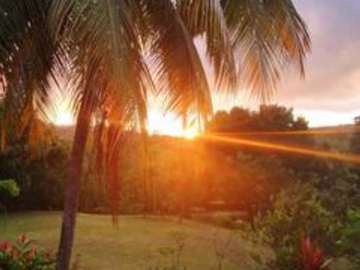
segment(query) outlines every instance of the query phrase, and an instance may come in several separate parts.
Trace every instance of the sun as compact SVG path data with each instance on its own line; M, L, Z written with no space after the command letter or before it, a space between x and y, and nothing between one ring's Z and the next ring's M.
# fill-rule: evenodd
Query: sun
M182 126L182 121L174 114L170 112L165 114L159 110L150 110L148 120L148 124L147 129L150 134L162 135L166 135L176 137L180 137L186 139L191 140L198 136L199 132L198 128L196 124L191 125L185 129Z
M53 121L55 125L62 126L69 126L74 124L74 117L72 112L63 110L65 111L58 111L55 116Z
M190 128L183 130L182 135L182 137L184 137L186 139L191 140L195 138L198 134L197 130L194 128Z
M72 103L70 97L65 96L65 97L55 95L52 97L54 106L54 111L52 111L50 119L53 124L59 126L70 126L74 125L76 121L74 112L72 109Z

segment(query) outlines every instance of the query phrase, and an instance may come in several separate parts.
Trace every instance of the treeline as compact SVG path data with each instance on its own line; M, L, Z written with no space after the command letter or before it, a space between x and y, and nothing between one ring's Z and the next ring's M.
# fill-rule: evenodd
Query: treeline
M211 132L241 132L243 133L249 131L293 131L308 130L308 123L304 117L295 117L293 113L293 109L282 106L274 105L261 105L257 111L253 111L238 107L234 107L230 112L224 111L218 111L214 116L207 126L207 130Z
M194 212L217 210L241 211L246 217L253 218L257 213L267 211L272 197L291 183L301 181L307 182L314 181L319 189L328 192L341 183L341 189L355 191L353 184L360 185L352 178L359 178L356 168L343 163L298 155L294 153L282 153L269 149L256 148L207 140L206 136L191 140L162 136L151 136L145 137L138 134L128 134L120 153L119 182L120 213L134 213L179 214L188 216ZM44 156L31 159L27 147L20 140L0 153L0 179L15 179L21 187L21 195L11 203L10 208L19 210L26 209L62 209L63 189L66 178L69 155L70 143L56 138ZM292 109L276 105L260 106L259 111L251 111L240 108L234 108L229 112L218 112L206 128L206 134L224 135L254 141L263 141L268 143L317 148L316 141L312 135L303 134L295 135L268 134L267 131L305 131L309 129L305 119L294 117ZM109 192L111 188L99 180L89 146L85 167L80 207L83 212L110 213ZM341 194L347 202L350 194Z

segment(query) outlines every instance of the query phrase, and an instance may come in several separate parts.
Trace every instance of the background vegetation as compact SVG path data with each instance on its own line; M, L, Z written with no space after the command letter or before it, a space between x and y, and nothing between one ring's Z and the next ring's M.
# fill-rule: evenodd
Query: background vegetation
M305 237L310 237L328 258L345 258L355 266L359 264L360 249L357 244L360 239L360 171L358 166L337 161L300 156L214 142L199 138L192 140L163 136L144 136L133 133L124 134L118 171L122 171L118 194L120 201L117 214L135 214L179 217L179 221L189 218L242 232L251 240L273 248L275 255L272 260L260 263L266 269L296 269L301 251L299 242ZM63 203L63 193L69 159L69 146L72 136L72 128L51 126L52 144L39 158L31 157L21 138L14 138L12 145L0 154L0 179L14 179L21 191L18 197L12 199L0 191L0 199L7 209L15 211L34 210L60 210ZM272 143L339 151L339 136L330 139L330 135L317 135L312 132L306 133L309 129L305 119L294 117L292 110L281 106L271 105L261 107L259 111L251 111L235 107L229 112L218 112L208 126L205 134L228 134L241 138ZM92 145L90 142L85 166L84 183L81 193L80 210L87 213L111 214L111 196L106 196L111 187L102 182L93 164L97 161L91 158ZM344 135L351 149L356 153L360 143L358 134L355 128L352 136ZM276 135L279 130L288 135Z

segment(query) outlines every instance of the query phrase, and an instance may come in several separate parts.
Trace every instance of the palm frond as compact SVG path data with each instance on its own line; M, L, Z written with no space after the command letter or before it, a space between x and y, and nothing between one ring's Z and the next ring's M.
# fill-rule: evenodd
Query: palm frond
M248 88L253 96L259 97L264 101L268 100L273 94L284 70L288 69L291 64L304 76L304 60L310 49L310 40L306 26L290 0L237 0L233 1L227 0L222 0L222 4L225 8L225 12L229 27L232 32L232 37L233 47L236 53L236 58L240 65L240 77L245 88Z
M56 83L55 65L60 68L60 59L55 45L52 41L47 23L47 19L49 8L49 1L31 0L33 1L13 1L5 0L0 2L0 76L3 82L3 89L5 93L5 114L2 130L2 146L6 145L6 138L12 133L20 135L29 126L34 124L38 127L38 120L45 119L52 108L50 98L53 89L52 85ZM35 145L34 141L29 144ZM26 136L30 139L33 136Z
M192 37L203 36L205 37L207 55L214 69L214 71L218 84L218 89L220 90L227 89L225 90L238 91L238 80L236 70L236 66L230 38L230 34L222 7L219 0L203 0L199 1L185 0L176 1L176 8Z
M152 29L154 29L154 34L151 45L152 66L156 79L159 84L160 95L163 95L168 102L165 111L172 111L179 115L187 114L190 118L199 115L205 122L212 112L211 95L207 79L197 50L189 32L173 4L170 0L150 0L146 2L146 11L145 16L147 17Z
M65 23L57 26L62 30L55 29L54 33L60 33L62 39L71 37L71 44L73 48L68 47L72 67L70 71L79 87L75 90L76 100L80 103L84 85L95 75L98 90L92 92L97 92L98 106L106 104L112 107L112 111L117 111L118 122L125 123L138 123L146 119L146 94L152 86L152 80L143 57L139 38L132 25L132 14L136 11L128 1L116 1L112 0L102 1L82 1L68 0L53 4L53 14L57 14L52 20Z
M75 110L80 111L85 108L92 120L94 135L93 147L96 161L97 171L102 183L109 188L110 201L114 214L118 214L118 203L119 175L118 160L124 134L133 129L139 130L146 126L147 112L147 94L154 88L152 79L143 54L143 45L144 41L139 33L141 18L141 7L140 2L124 0L87 1L66 0L55 2L52 8L52 22L62 22L52 29L53 35L62 42L62 47L67 53L69 75L64 77L71 78L67 88L72 96Z

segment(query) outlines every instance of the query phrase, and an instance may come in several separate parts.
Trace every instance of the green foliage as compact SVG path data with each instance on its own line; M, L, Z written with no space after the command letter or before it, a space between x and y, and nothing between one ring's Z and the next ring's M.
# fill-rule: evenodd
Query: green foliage
M15 242L11 243L7 241L2 241L0 249L0 269L13 270L49 270L53 269L54 259L50 251L39 250L39 247L32 241L26 238L25 234L21 234Z
M315 183L317 187L320 192L320 196L324 206L334 212L336 216L345 222L348 218L348 211L351 209L355 209L360 207L360 198L359 194L360 188L360 182L359 175L352 170L348 167L343 165L328 163L328 167L324 170L318 172Z
M239 228L249 228L251 223L246 223L243 219L252 221L254 216L262 215L253 222L262 239L274 249L276 257L270 265L288 269L299 263L300 241L304 236L309 236L330 256L348 256L355 264L360 259L356 244L358 224L353 210L360 207L359 177L357 171L339 162L317 161L313 163L310 171L309 159L295 156L283 156L272 153L233 147L229 150L217 144L206 143L200 140L189 141L181 139L162 136L152 136L148 138L147 175L146 182L140 137L131 133L130 143L123 148L119 168L121 173L120 184L121 212L130 214L147 212L159 214L178 214L182 216L195 218L224 227ZM12 209L58 209L62 206L63 182L66 177L69 152L67 144L57 143L42 158L30 159L26 148L20 143L14 145L0 155L0 176L15 179L22 191L15 203L11 202ZM235 130L241 131L247 126L249 131L259 128L266 130L300 130L307 129L306 121L292 118L290 109L271 107L268 113L255 113L236 108L229 113L219 113L217 117L226 122L230 114ZM88 171L84 174L80 210L88 212L110 213L110 209L106 194L108 186L99 184L95 168L90 158L91 148L85 165ZM174 248L169 248L165 253L175 253Z
M309 134L301 134L309 129L307 121L302 117L296 117L293 112L293 108L289 108L274 104L272 105L262 105L257 111L252 111L237 107L234 107L230 112L222 111L217 112L208 125L206 130L210 133L225 133L227 136L233 133L235 137L253 142L254 141L262 143L280 145L286 145L298 147L315 148L315 141L313 136ZM236 156L239 150L245 153L257 156L261 158L268 155L276 156L277 158L281 159L284 167L301 172L306 172L313 171L315 163L311 157L307 157L285 152L281 153L273 150L261 148L247 147L243 145L224 145L214 144L213 148L225 152L229 155ZM293 132L302 131L298 134Z
M308 123L303 117L295 117L293 113L293 109L277 105L261 105L258 111L252 111L238 107L234 107L229 113L225 111L218 111L207 126L207 130L211 132L237 132L260 131L283 131L308 130Z
M18 185L14 180L10 179L11 180L0 180L0 208L2 208L2 210L7 211L8 207L11 202L13 198L17 197L20 193L20 189Z
M266 264L266 269L274 269L289 270L302 269L299 260L301 238L302 239L307 236L315 240L318 246L325 250L326 255L336 255L339 251L338 242L341 237L340 229L341 224L335 215L324 207L320 200L319 192L309 183L306 184L299 183L293 184L284 189L275 197L272 205L273 209L264 216L258 218L255 222L255 229L257 236L263 241L271 246L275 253L275 258Z
M24 194L18 204L22 207L26 206L30 209L62 209L63 203L63 198L64 182L67 176L69 155L69 150L66 145L60 143L54 145L47 151L45 155L40 158L30 160L25 168L25 172L27 180L22 182L24 186L23 190Z
M51 146L43 156L35 158L31 158L29 154L28 148L21 143L17 143L8 147L6 151L0 152L0 178L13 179L21 190L21 194L14 200L7 202L9 210L16 209L24 210L31 209L61 209L63 200L63 190L64 180L67 174L67 169L69 150L66 145L58 141Z
M11 179L12 180L1 180L0 183L0 194L3 193L4 193L8 194L11 198L15 198L15 197L19 196L20 192L20 189L18 185L15 181Z
M354 266L354 270L359 269L360 265L360 213L360 209L356 209L354 210L350 210L347 212L348 216L347 222L345 223L340 232L341 234L341 238L339 242L339 245L345 255L346 253L351 262L352 261Z

